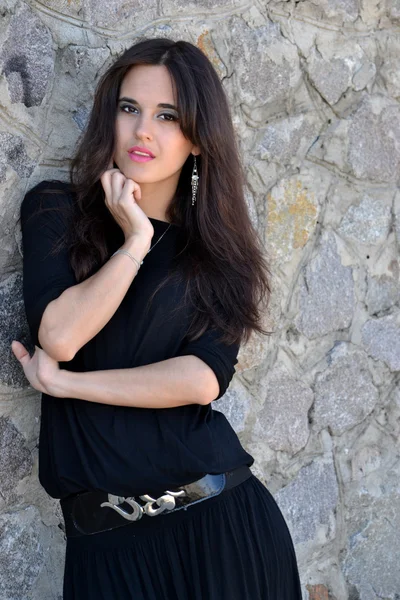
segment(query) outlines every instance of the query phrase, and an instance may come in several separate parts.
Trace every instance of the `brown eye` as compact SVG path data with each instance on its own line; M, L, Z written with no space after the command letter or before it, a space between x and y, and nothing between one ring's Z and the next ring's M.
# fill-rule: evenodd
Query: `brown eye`
M162 119L164 120L173 122L178 121L178 117L172 114L168 113L163 113L159 116L167 117L166 119Z
M136 108L130 105L121 105L120 108L121 111L124 112L131 113L133 109L134 110L138 110ZM124 110L127 109L129 110ZM133 114L135 114L134 112Z

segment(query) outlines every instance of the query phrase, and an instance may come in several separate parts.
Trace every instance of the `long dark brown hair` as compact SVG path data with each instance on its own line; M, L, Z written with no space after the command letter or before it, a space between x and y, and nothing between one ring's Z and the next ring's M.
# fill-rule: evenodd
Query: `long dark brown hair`
M253 330L270 336L261 326L263 312L267 307L270 295L269 270L260 239L251 222L244 196L245 180L225 91L212 64L201 50L189 42L155 38L143 40L125 51L106 71L97 85L92 111L71 163L70 184L75 196L75 215L69 241L70 263L79 283L110 259L105 235L113 220L105 204L105 197L100 177L107 168L113 156L115 139L115 120L121 84L128 71L136 65L166 65L174 83L180 126L184 136L201 150L197 158L199 181L196 204L191 206L191 176L194 157L190 154L182 169L175 196L167 211L168 220L180 226L186 240L179 263L157 287L148 302L171 277L181 277L185 283L185 294L181 302L197 307L187 334L189 339L196 339L210 326L218 327L224 332L221 340L227 344L247 342Z

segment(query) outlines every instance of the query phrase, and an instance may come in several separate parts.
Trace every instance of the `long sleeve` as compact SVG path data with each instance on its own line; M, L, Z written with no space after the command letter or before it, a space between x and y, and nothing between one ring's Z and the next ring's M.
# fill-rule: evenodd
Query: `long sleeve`
M239 350L239 344L226 345L216 340L221 336L221 331L217 330L207 329L197 340L185 343L175 356L195 355L205 362L214 372L217 378L220 389L218 396L214 400L218 400L226 391L235 372L235 366L238 362L237 357Z
M26 315L30 331L32 342L41 348L38 338L38 333L42 317L46 307L53 300L60 296L63 291L77 283L68 258L68 248L64 247L54 254L54 247L67 232L68 222L68 217L71 213L71 197L62 191L63 184L44 181L40 183L28 192L23 199L20 210L21 220L23 258L23 294ZM42 193L47 189L60 187L61 191L49 193Z

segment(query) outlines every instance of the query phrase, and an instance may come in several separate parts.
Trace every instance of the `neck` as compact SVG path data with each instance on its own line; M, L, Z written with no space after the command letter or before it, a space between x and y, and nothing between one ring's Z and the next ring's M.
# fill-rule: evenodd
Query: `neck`
M166 215L169 207L173 200L176 191L177 181L166 180L161 182L151 183L139 183L141 190L141 199L137 203L147 216L156 219L170 222Z

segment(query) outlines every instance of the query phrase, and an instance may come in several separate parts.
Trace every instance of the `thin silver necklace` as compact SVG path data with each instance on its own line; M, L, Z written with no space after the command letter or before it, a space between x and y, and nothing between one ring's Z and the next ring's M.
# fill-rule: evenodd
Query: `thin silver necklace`
M172 224L171 222L168 227L165 231L160 237L157 241L149 250L146 255L147 257L147 255L158 243L167 232L168 231Z

